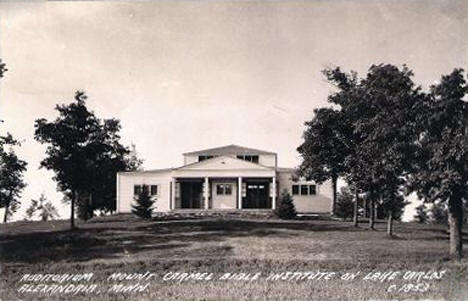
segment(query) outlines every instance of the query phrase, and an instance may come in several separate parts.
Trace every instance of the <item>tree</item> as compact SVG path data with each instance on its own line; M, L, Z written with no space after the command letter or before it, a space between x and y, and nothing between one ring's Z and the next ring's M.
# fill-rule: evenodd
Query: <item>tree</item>
M447 206L445 202L437 201L433 203L430 211L431 215L431 219L432 223L438 224L447 225L448 221L448 213Z
M340 193L338 193L336 208L336 216L337 216L344 219L342 220L345 220L352 217L354 212L354 203L355 205L354 197L349 188L347 187L342 187Z
M108 135L104 143L106 147L100 150L101 154L100 158L95 162L96 168L94 175L94 181L93 190L86 197L89 218L93 216L96 209L104 212L114 212L116 209L116 174L120 171L134 171L139 170L142 164L142 160L138 158L134 144L130 149L121 145L119 133L120 129L120 123L112 119L104 122L104 131Z
M77 91L73 102L67 105L57 105L55 109L60 114L57 118L50 122L45 119L37 119L35 125L35 139L41 143L48 144L46 152L46 158L41 161L41 167L54 171L58 189L71 201L71 211L70 218L71 228L74 228L75 207L79 207L81 212L86 212L88 216L92 216L95 209L106 208L110 210L115 207L115 172L127 170L129 149L119 143L120 122L115 119L102 120L96 117L93 112L88 110L86 103L87 96L81 91Z
M283 219L294 219L297 215L297 214L293 200L292 196L288 193L286 189L281 194L278 206L275 210L275 214L278 218Z
M354 227L358 227L359 219L359 202L360 198L359 191L356 186L354 189L355 196L353 208L353 225ZM364 209L365 211L365 206Z
M409 171L407 167L412 157L413 142L415 138L413 106L420 100L420 87L415 87L411 78L414 74L405 66L400 69L392 65L371 65L365 78L359 79L354 71L348 74L338 68L325 70L324 72L328 80L338 88L338 92L329 96L329 102L339 106L343 122L351 127L348 152L344 163L347 181L361 191L366 192L370 202L370 211L369 228L374 229L375 209L376 203L388 202L396 199L383 200L383 195L395 195L403 183L403 179Z
M153 207L155 201L152 197L149 192L148 186L147 185L143 185L141 190L139 192L135 198L136 203L132 205L132 213L138 216L139 217L146 219L150 219L152 217Z
M463 199L468 199L468 105L464 99L468 90L463 69L455 69L451 74L443 76L438 84L431 86L429 94L420 110L419 117L420 130L418 142L418 156L414 163L415 170L411 179L413 189L417 191L420 198L433 202L438 199L448 205L448 219L450 227L450 256L456 258L462 258Z
M387 219L387 235L391 237L393 236L393 220L401 220L402 214L403 216L405 206L409 204L405 199L403 195L396 189L392 194L388 195L384 195L383 201L380 206L385 215Z
M306 129L303 134L304 141L297 149L302 158L302 162L299 168L299 175L304 176L307 180L312 179L320 184L327 180L331 179L333 188L333 197L332 214L335 214L337 198L337 182L339 177L344 174L346 170L344 165L346 156L350 153L347 138L349 141L349 131L340 112L331 108L322 108L314 110L315 115L313 119L305 123Z
M48 200L47 199L43 193L42 193L37 201L33 199L31 200L31 204L26 211L26 215L28 219L34 218L36 214L40 217L42 221L52 220L57 218L60 216L59 215L55 206Z
M416 213L414 217L415 220L419 223L427 223L429 219L429 217L427 213L427 209L424 203L416 207Z
M6 64L2 62L1 58L0 61L0 78L2 78L4 73L5 72L9 70L6 68Z
M6 136L0 136L0 207L5 208L4 215L4 223L6 223L10 217L10 215L16 211L19 206L21 193L26 186L24 179L24 173L26 170L27 163L23 160L19 159L14 150L13 147L20 146L20 143L16 140L13 137L9 132Z

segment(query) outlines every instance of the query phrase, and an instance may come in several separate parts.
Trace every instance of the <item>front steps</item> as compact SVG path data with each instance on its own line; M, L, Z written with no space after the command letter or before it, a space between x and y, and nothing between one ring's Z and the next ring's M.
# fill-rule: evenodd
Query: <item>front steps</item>
M269 218L274 217L273 210L271 209L253 209L231 210L202 209L177 209L169 212L159 213L154 213L154 216L159 217L165 216L178 217L227 217L225 218L234 217L252 217Z

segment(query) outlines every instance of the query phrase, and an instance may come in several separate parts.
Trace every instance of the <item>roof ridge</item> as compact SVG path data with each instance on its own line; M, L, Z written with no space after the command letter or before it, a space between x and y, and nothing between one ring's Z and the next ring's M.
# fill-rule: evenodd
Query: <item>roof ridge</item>
M242 146L235 144L230 144L228 145L227 145L216 147L209 148L196 151L186 152L182 154L184 155L188 155L201 154L205 152L207 153L212 152L220 151L224 149L235 148L243 149L247 152L249 151L256 152L264 154L275 154L276 156L276 153L264 150L257 149L249 147Z

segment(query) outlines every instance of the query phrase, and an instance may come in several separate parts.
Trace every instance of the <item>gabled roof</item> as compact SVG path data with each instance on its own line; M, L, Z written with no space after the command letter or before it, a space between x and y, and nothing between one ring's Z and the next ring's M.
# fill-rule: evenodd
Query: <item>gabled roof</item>
M225 156L218 156L213 158L185 165L175 169L176 170L230 170L273 170L273 167L269 167L239 159L233 157Z
M240 146L232 144L230 145L229 145L213 148L196 151L184 153L183 155L219 155L217 156L236 154L243 154L247 155L256 154L265 154L276 155L276 153L267 151L250 148Z

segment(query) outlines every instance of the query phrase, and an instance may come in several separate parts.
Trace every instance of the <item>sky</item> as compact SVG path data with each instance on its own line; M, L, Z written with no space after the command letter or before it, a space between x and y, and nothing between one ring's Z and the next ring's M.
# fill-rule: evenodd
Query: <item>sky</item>
M0 56L9 69L0 83L0 134L8 131L24 141L17 154L29 163L25 178L28 185L23 194L22 206L13 219L21 219L32 198L38 198L42 192L57 206L62 217L69 217L69 208L61 203L62 195L57 191L52 172L39 168L39 163L45 156L45 147L33 139L34 121L39 118L56 118L55 104L71 102L75 90L84 90L88 96L88 106L101 118L119 118L122 125L122 141L127 145L134 143L146 169L181 166L183 152L230 144L235 144L278 152L279 166L294 167L300 162L296 147L301 144L304 121L312 119L314 109L327 105L327 97L333 90L321 73L324 68L338 66L348 71L353 70L364 76L370 65L382 63L407 64L415 73L415 82L425 88L456 67L467 67L468 53L468 1L353 1L337 0L333 1L306 1L230 2L226 1L88 2L0 2ZM408 220L415 213L413 203L404 215Z

